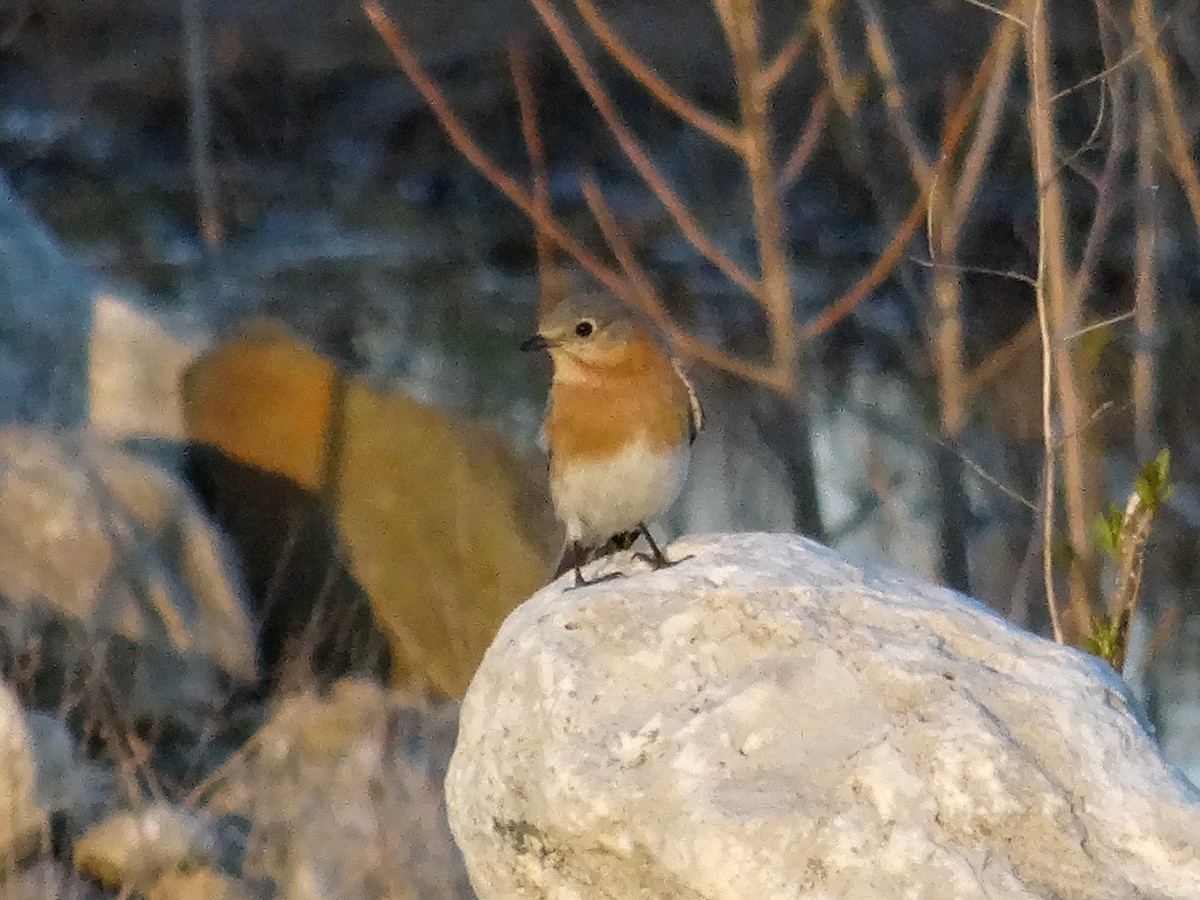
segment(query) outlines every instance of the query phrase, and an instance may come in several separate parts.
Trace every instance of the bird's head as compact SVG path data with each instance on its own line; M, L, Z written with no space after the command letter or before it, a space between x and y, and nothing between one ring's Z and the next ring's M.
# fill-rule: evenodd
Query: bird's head
M557 368L563 363L603 364L617 360L630 346L633 341L650 335L650 331L639 315L617 299L599 294L569 295L541 317L537 333L520 344L523 351L548 350Z

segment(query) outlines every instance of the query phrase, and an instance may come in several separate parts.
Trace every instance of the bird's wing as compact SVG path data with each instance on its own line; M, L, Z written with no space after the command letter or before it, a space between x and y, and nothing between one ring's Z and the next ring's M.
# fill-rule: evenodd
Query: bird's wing
M672 366L686 389L689 405L689 443L694 443L698 434L704 426L704 413L698 397L691 382L683 371L677 360L672 357Z

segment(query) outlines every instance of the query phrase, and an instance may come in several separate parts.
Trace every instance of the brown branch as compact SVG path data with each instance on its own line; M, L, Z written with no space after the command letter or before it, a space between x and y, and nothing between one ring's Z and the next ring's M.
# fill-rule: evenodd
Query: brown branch
M774 91L796 63L812 30L812 16L811 11L803 23L792 35L771 61L764 66L758 78L757 88L765 95Z
M651 191L672 217L685 236L702 255L729 279L756 299L760 293L760 284L739 266L710 239L679 197L665 180L640 144L623 122L579 45L549 0L529 0L549 31L572 70L619 146Z
M827 87L823 87L814 99L807 119L793 150L783 165L776 183L776 191L782 194L796 181L813 153L824 130L832 99L832 91Z
M630 287L620 274L602 263L577 240L552 216L539 209L532 195L494 162L472 137L450 106L445 96L415 57L401 33L376 0L363 0L362 7L398 64L420 93L457 151L486 179L498 189L550 239L614 294L630 302L635 302Z
M972 142L965 155L957 184L942 227L945 231L957 235L962 228L993 150L1011 78L1013 58L1020 31L1005 20L998 28L997 37L1000 42L996 64L990 77Z
M1036 301L1042 353L1042 395L1041 399L1043 444L1042 551L1043 583L1054 639L1062 644L1066 637L1055 590L1053 548L1055 522L1056 472L1054 445L1053 399L1056 381L1073 379L1070 370L1059 373L1052 356L1056 328L1065 320L1063 268L1054 264L1061 259L1061 246L1055 251L1050 242L1062 236L1060 210L1054 177L1054 139L1048 57L1049 49L1043 0L1030 0L1026 41L1026 53L1031 89L1029 117L1038 205L1038 239Z
M844 69L832 21L832 12L837 0L814 0L811 9L811 18L818 40L818 45L821 51L821 59L827 82L842 113L847 119L852 119L860 92L859 87L851 82Z
M717 0L714 4L722 24L733 59L740 117L744 140L741 154L750 190L753 226L761 275L761 286L756 298L767 315L772 349L772 361L779 371L794 372L800 349L796 339L796 321L790 289L788 263L784 250L782 216L770 154L773 142L767 110L768 100L758 86L758 76L762 70L758 11L753 0L735 5L731 0Z
M886 247L868 271L848 290L813 319L805 323L800 330L801 340L809 340L826 331L846 316L881 283L903 256L904 250L924 219L927 197L923 194L913 205L903 222L899 225Z
M605 50L640 84L663 106L696 129L736 151L740 147L742 136L735 127L704 111L673 89L651 67L641 60L617 34L596 9L591 0L573 0L576 7Z
M899 78L893 54L887 40L877 6L872 0L857 0L865 18L868 55L882 83L885 106L897 137L906 150L914 179L923 192L931 191L934 177L934 165L929 155L922 146L913 123Z
M815 318L804 324L800 331L800 339L810 339L829 329L852 311L886 276L903 256L904 249L924 219L928 196L922 193L913 204L905 218L896 229L884 250L868 271L853 285ZM941 144L943 160L951 157L966 131L980 97L988 82L1002 50L1004 29L998 29L967 91L948 117L944 127ZM1013 0L1014 6L1020 0Z
M1156 30L1152 9L1149 0L1134 0L1131 15L1137 35L1145 47L1166 139L1168 160L1183 189L1197 227L1200 228L1200 180L1192 153L1189 137L1180 113L1169 62L1155 40Z
M532 198L535 206L543 218L549 218L551 214L544 147L541 138L526 51L510 43L508 50L510 69L518 101L522 135L530 159L532 183ZM544 314L557 302L551 283L551 272L553 268L553 248L542 227L534 220L535 251L540 290L539 311Z
M1038 336L1038 321L1034 316L1016 333L995 350L969 374L966 383L966 393L968 397L982 390L1014 363L1021 353L1025 352Z
M633 252L628 240L617 222L594 179L585 176L581 181L586 202L604 237L634 289L635 305L648 315L665 333L672 346L680 356L697 360L765 386L786 395L792 391L792 385L786 373L775 368L754 363L728 353L703 341L679 327L665 309L654 286Z

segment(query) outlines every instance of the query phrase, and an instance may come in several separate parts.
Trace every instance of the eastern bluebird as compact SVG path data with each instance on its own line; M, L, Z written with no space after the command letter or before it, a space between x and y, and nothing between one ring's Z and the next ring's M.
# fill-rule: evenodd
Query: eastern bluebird
M654 541L646 524L664 513L680 492L688 466L691 445L703 423L703 413L690 383L656 337L651 324L614 298L593 294L571 296L561 301L539 321L538 333L521 344L522 351L548 350L554 366L544 430L550 454L548 483L557 515L565 524L567 544L554 578L573 568L576 586L587 584L579 568L595 550L609 544L627 550L641 533L647 539L652 553L640 556L659 568L672 564Z

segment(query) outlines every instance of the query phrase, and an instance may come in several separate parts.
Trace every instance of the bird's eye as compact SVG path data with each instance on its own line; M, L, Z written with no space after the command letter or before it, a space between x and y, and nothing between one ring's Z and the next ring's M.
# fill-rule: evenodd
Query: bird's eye
M585 338L591 335L594 329L593 323L589 321L585 320L578 323L575 328L575 334L581 338Z

